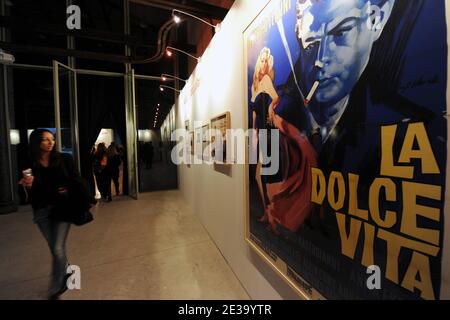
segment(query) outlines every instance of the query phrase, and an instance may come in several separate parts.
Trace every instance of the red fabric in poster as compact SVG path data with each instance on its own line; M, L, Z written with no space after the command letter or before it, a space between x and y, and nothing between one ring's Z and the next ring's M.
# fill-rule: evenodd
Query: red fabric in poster
M306 218L310 216L314 205L311 201L311 190L312 184L311 167L317 167L317 158L315 150L306 137L304 137L298 129L278 115L274 115L274 125L280 132L280 147L282 166L282 171L283 181L277 183L267 184L267 191L270 202L269 207L270 213L275 220L286 228L294 232L303 224Z

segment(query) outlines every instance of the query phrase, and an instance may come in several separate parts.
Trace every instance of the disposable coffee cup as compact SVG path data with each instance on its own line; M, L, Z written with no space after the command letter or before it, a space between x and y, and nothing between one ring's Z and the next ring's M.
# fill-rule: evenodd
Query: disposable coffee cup
M32 169L27 169L22 171L23 175L25 178L28 177L32 176L33 174Z

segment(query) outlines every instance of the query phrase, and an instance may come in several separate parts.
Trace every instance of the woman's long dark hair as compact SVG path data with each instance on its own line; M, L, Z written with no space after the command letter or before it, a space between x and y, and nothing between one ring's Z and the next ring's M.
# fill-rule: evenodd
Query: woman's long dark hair
M46 131L54 136L54 135L50 130L44 129L35 129L30 135L30 157L32 162L32 166L36 168L40 166L41 154L42 152L40 147L43 137L43 135ZM54 147L50 153L49 166L57 166L60 162L60 158L59 154Z
M105 143L99 143L96 150L95 155L96 157L101 158L107 153L107 149Z

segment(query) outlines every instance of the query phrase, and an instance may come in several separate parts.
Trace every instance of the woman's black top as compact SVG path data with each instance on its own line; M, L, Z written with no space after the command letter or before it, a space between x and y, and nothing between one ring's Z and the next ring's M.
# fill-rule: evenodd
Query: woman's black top
M256 129L267 129L266 143L266 147L265 152L262 152L263 157L273 157L271 148L272 146L272 134L271 130L276 129L273 125L269 123L269 107L272 101L270 95L264 92L258 94L255 100L250 106L251 110L256 113ZM282 181L282 170L281 168L283 164L281 160L281 156L282 154L280 140L278 143L278 159L279 169L276 174L270 175L262 175L261 178L264 183L274 183ZM270 167L273 163L268 163L270 159L263 159L263 167ZM258 138L258 150L260 150L261 146ZM261 153L257 152L257 158L259 159Z
M95 174L99 174L106 170L107 168L104 167L103 168L101 164L104 157L105 155L106 157L106 152L102 152L100 153L96 152L93 156L93 170Z
M273 128L272 126L268 124L269 107L271 103L272 100L268 94L264 92L261 92L256 98L255 103L254 101L251 105L251 110L255 112L256 114L256 127L259 129L269 129Z
M64 153L59 153L57 157L61 158L54 164L49 165L49 167L45 167L41 165L32 167L34 178L31 190L31 204L34 210L43 208L50 205L54 205L59 200L61 196L58 192L59 188L64 187L68 188L74 178L79 176L75 166L71 155Z

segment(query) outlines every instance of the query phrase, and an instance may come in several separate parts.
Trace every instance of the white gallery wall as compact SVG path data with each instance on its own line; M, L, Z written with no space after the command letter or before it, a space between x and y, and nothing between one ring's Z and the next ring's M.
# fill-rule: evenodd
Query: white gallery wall
M179 187L189 209L197 215L252 299L290 299L299 298L294 292L245 242L245 169L243 165L233 165L228 175L217 171L210 165L179 165ZM188 120L190 131L210 123L210 119L226 112L230 112L232 129L246 128L246 89L243 32L270 0L236 0L222 24L219 32L215 35L180 95L171 116L176 119L176 128L185 128ZM447 251L450 240L450 232L445 233L442 263L444 270L450 263L450 256ZM450 295L449 280L445 273L442 280L441 299L448 299ZM448 212L448 204L450 200L450 188L446 188L446 212ZM447 186L450 166L450 157L447 157ZM445 231L450 229L450 219L446 219ZM450 90L447 88L447 105L450 105ZM446 6L447 20L450 16L450 6ZM450 149L450 130L448 130L447 144ZM450 43L450 31L447 35ZM450 59L448 65L450 73Z
M217 171L210 165L179 165L179 187L190 210L197 215L208 232L252 299L294 299L298 297L291 288L250 249L244 239L245 227L245 177L243 165L233 165L228 175ZM231 112L231 129L247 128L244 102L246 97L244 60L243 33L246 28L268 2L268 0L236 0L222 24L219 32L215 35L178 99L176 107L176 128L185 128L186 120L189 120L189 131L209 123L210 119L227 111Z

